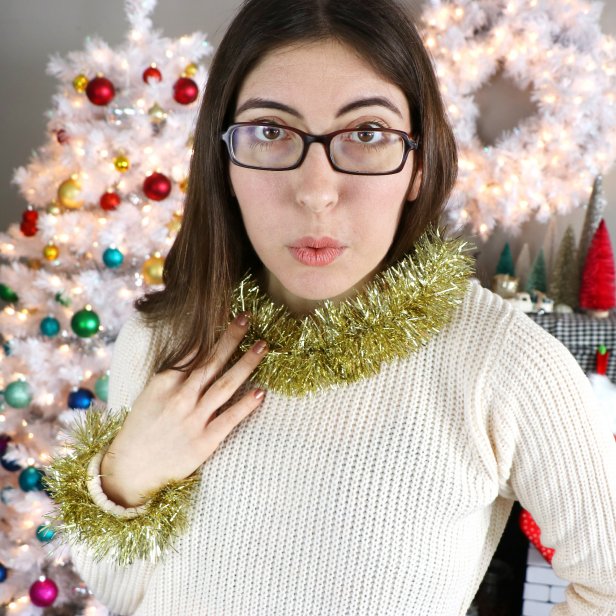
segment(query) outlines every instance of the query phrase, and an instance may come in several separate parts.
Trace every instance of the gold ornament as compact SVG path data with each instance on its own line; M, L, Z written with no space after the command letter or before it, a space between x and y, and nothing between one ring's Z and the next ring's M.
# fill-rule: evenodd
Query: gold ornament
M74 88L76 92L81 93L85 92L88 84L88 80L86 76L82 74L78 74L74 79L72 83Z
M58 247L53 242L49 242L43 249L43 256L49 261L54 261L59 257L60 251Z
M82 207L84 202L81 198L81 186L75 176L73 176L60 184L57 193L57 199L60 204L69 209L78 209Z
M160 253L156 252L153 256L147 259L144 263L142 269L142 274L146 283L149 285L157 285L162 284L163 280L162 278L164 262L164 258L160 256Z
M177 234L181 226L182 221L183 217L182 213L179 210L173 213L171 220L165 225L171 234Z
M379 274L355 296L335 304L327 299L310 315L300 318L291 315L285 306L275 304L260 290L255 278L249 273L235 289L232 304L232 318L247 310L252 315L250 328L240 345L236 359L260 339L268 341L269 351L251 377L258 386L286 395L296 396L353 382L378 373L382 363L406 357L425 343L448 322L465 295L474 266L474 259L464 251L476 249L471 243L459 238L448 240L442 239L438 230L428 230L415 244L414 251L400 261Z
M118 155L113 160L113 164L117 171L124 173L129 170L130 166L130 162L128 158L123 155Z
M159 489L146 495L149 501L135 510L135 517L127 518L119 517L102 509L93 501L88 489L88 482L91 476L88 472L89 463L98 454L107 449L119 431L130 409L123 406L117 413L104 407L98 408L94 407L79 414L70 433L68 445L70 451L65 457L55 456L46 468L42 480L54 504L52 510L42 516L47 520L46 527L54 528L69 544L83 543L92 550L97 562L110 553L112 557L119 566L131 565L136 559L148 560L155 564L171 547L175 538L189 527L191 506L200 482L201 474L200 468L185 479L171 481Z
M186 193L188 188L188 177L187 177L180 181L178 185L180 189L183 193Z
M156 102L148 111L151 123L155 125L159 125L165 122L167 117L167 112Z
M42 263L40 259L36 258L32 258L27 260L27 267L32 270L37 271L41 269L42 267Z
M192 133L188 136L190 137L187 139L186 145L188 148L192 148L194 144L194 133Z
M198 70L198 66L194 63L189 63L185 68L182 74L182 76L188 77L191 78L195 76Z

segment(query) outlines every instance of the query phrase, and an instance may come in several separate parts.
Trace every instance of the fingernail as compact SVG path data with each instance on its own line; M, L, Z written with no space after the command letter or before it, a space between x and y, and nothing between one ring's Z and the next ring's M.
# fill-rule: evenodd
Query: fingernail
M239 326L243 327L247 325L249 320L248 317L247 313L242 313L236 317L235 321Z
M254 392L254 397L257 399L261 399L264 397L265 393L265 391L261 389L256 389Z
M256 343L253 347L254 352L258 354L262 354L265 350L267 348L267 344L265 341L261 340Z

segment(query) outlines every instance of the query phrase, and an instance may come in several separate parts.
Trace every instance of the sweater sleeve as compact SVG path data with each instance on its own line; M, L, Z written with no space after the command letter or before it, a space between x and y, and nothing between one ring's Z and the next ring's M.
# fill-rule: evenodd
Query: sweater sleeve
M149 580L156 565L144 560L138 560L127 566L119 566L110 555L99 561L95 560L93 552L86 545L71 545L72 561L77 572L98 600L115 613L122 615L132 614L141 602L146 591ZM108 404L109 409L117 410L124 406L130 406L145 386L150 375L151 368L151 332L140 322L138 313L132 315L121 328L114 346L110 369ZM102 491L99 473L102 451L90 464L92 479L87 485L93 499L100 507L121 517L134 517L144 509L145 504L138 508L124 508L108 499Z
M607 616L616 614L616 444L605 419L599 412L598 401L588 379L566 347L523 313L513 309L505 323L505 331L494 337L491 364L487 378L487 414L484 421L486 439L491 449L493 468L502 496L517 499L532 515L541 529L541 540L544 545L556 549L551 565L558 576L569 581L565 595L566 601L554 607L550 616Z

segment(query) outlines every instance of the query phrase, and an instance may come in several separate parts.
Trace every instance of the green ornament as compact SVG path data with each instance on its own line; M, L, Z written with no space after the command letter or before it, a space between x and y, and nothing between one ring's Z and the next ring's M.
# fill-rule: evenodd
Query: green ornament
M62 292L58 292L55 296L55 300L63 306L67 307L71 305L71 301L70 297L65 296Z
M71 326L73 330L79 337L86 338L92 336L98 332L100 325L100 320L98 316L90 307L86 307L85 309L81 310L74 314L71 320Z
M106 374L97 380L95 384L94 391L97 397L98 398L107 403L108 399L109 374Z
M23 408L28 406L32 400L32 391L30 385L24 380L18 380L9 384L4 391L4 399L7 404L14 408Z
M506 274L513 277L515 276L514 266L513 259L509 243L507 242L504 247L501 253L497 267L496 274Z
M0 298L6 302L17 302L19 298L17 294L8 286L0 282Z

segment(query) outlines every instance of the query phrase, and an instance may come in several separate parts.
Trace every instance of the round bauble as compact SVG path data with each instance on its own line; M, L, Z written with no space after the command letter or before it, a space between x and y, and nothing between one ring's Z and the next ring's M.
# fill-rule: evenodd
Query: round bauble
M151 200L160 201L166 198L169 194L171 190L171 182L167 176L161 173L155 172L147 177L144 181L143 186L144 194Z
M144 70L142 76L144 82L147 83L160 82L162 79L162 75L159 69L153 64Z
M78 209L82 207L84 202L81 198L81 185L75 178L69 178L60 184L57 191L57 199L60 204L69 209Z
M94 391L98 399L102 400L104 402L108 401L109 375L108 373L99 378L95 383Z
M1 562L0 565L0 583L2 583L7 579L8 575L8 569Z
M183 76L190 77L194 77L196 74L198 70L198 66L194 63L189 63L185 68L183 72Z
M103 262L108 268L113 269L120 267L123 263L124 257L121 251L114 247L109 247L104 251L103 256Z
M88 80L86 76L82 74L78 74L73 80L73 86L76 92L83 93L86 89L88 84Z
M56 533L54 529L45 525L47 524L42 524L37 527L36 534L37 539L42 543L46 543L52 540Z
M101 195L99 202L101 208L106 211L112 211L116 209L119 205L121 201L120 196L116 192L112 191L107 191Z
M46 316L41 322L39 327L42 335L49 337L53 337L57 335L60 331L60 322L55 317L51 316Z
M188 77L180 77L175 83L173 87L175 101L181 104L186 105L192 103L198 98L199 92L198 85L193 80Z
M123 155L118 155L120 156L115 157L113 161L114 166L116 170L122 173L127 172L130 167L130 162L127 157Z
M67 406L72 409L86 410L90 407L95 397L93 392L91 390L84 388L79 388L70 392L68 397Z
M45 607L53 605L58 594L58 587L50 578L44 578L38 580L32 584L29 590L30 599L33 604L39 607Z
M44 489L40 479L45 476L43 471L33 466L28 466L20 472L18 481L20 487L24 492L33 491L40 491Z
M43 255L46 260L51 261L55 261L58 257L60 253L59 247L51 242L43 248Z
M0 299L6 302L17 302L19 299L18 295L8 286L0 282Z
M159 285L163 283L163 277L164 259L157 252L155 255L147 259L142 266L142 274L146 283L149 285Z
M28 382L24 380L18 380L10 383L5 387L4 396L5 402L13 408L25 408L31 403L33 395L31 388Z
M60 129L56 131L56 140L61 144L67 143L70 141L70 137L68 133L65 129Z
M98 106L104 106L110 103L113 99L115 95L115 89L113 83L108 79L102 76L98 76L91 80L90 80L86 88L86 94L89 100L94 104Z
M98 332L100 325L100 320L96 312L95 312L90 308L85 308L75 313L71 320L71 326L74 332L80 337L84 338L93 336Z

